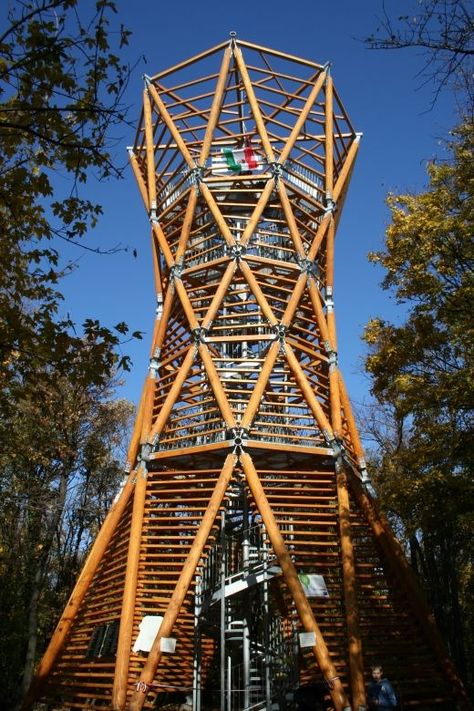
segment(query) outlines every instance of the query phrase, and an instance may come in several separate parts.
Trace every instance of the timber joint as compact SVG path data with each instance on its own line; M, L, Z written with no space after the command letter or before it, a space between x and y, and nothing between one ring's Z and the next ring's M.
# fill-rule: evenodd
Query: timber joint
M199 327L194 329L193 330L193 336L195 344L198 345L205 343L207 333L207 329Z
M232 451L237 455L243 452L247 443L248 437L248 432L245 428L240 427L231 429L229 432L229 438L231 439L232 447Z
M275 335L275 340L279 340L282 344L284 342L286 335L288 329L286 325L282 324L275 324L272 328L273 331Z
M238 262L246 253L246 247L243 245L239 244L235 244L230 247L229 252L230 256Z
M318 277L317 268L316 262L307 258L298 258L298 264L300 268L302 273L306 273L308 276L312 276L316 278Z
M283 167L281 163L277 161L274 161L269 163L269 165L271 172L276 184L278 184L279 180L283 175Z
M199 186L204 177L204 166L196 166L190 170L190 177L191 181L198 190Z
M173 279L181 279L183 269L183 265L182 263L178 263L171 266L170 271L170 278Z

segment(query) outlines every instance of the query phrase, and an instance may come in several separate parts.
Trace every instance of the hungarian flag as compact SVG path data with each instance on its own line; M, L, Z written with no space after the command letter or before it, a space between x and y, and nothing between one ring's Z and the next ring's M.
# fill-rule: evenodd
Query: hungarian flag
M223 148L220 154L212 156L212 173L229 173L238 174L242 172L255 171L261 168L261 163L260 158L255 152L251 146L249 145L239 149L233 148Z

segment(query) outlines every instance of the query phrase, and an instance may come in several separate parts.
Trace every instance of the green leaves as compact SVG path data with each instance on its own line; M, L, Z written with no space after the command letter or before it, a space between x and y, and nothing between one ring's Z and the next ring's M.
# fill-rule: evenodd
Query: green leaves
M473 482L474 456L474 233L474 123L466 123L453 132L450 161L431 164L428 169L429 187L419 195L391 195L387 198L393 219L386 232L385 250L371 255L370 259L386 269L383 287L394 291L397 299L409 307L404 323L398 326L375 318L366 326L365 339L369 346L366 368L372 380L372 392L390 423L385 429L390 435L377 438L379 448L372 460L374 481L385 507L396 514L415 554L414 562L425 579L438 620L460 668L472 657L460 642L463 633L461 617L473 619L467 591L474 581L471 558L473 532L474 488Z
M75 365L69 376L83 381L90 376L95 383L107 378L118 363L128 367L128 359L116 353L125 332L122 324L117 331L100 325L92 319L85 323L80 335L69 319L58 320L61 277L72 268L62 257L60 240L82 243L102 213L101 206L80 194L78 187L92 176L120 175L120 169L111 161L112 129L121 124L126 110L121 100L128 75L128 68L113 50L110 20L116 11L114 2L99 2L84 9L76 0L27 0L9 4L7 28L0 38L0 309L0 377L8 390L8 378L33 378L35 369L47 363L65 372L70 358ZM129 34L121 25L116 45L127 41ZM0 408L4 402L0 392Z

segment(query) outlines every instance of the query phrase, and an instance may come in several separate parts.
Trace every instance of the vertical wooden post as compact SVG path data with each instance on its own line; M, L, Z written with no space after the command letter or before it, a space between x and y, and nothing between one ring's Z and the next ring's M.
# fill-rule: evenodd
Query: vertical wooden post
M351 439L355 455L356 454L360 468L365 468L365 459L364 452L350 402L345 386L344 380L341 372L338 370L341 403Z
M75 619L81 604L89 588L98 567L124 512L134 488L135 469L129 475L118 497L113 504L98 534L70 597L36 673L35 677L21 708L26 711L37 697L42 685L52 669L54 663L63 646L67 635Z
M366 708L366 698L364 682L364 667L360 629L354 550L351 533L350 512L347 477L345 472L341 470L336 474L338 503L339 523L345 609L347 628L349 665L352 701L353 708L357 710L362 707Z
M130 163L136 180L138 185L141 196L145 205L146 211L149 212L150 206L147 188L142 176L135 153L134 153L132 149L128 150Z
M144 115L145 133L147 170L148 192L148 199L150 210L156 210L156 197L157 199L156 187L155 157L151 106L147 90L145 90L143 94Z
M156 638L141 673L140 680L144 685L144 692L137 688L132 697L129 711L141 711L146 699L147 687L153 679L162 656L161 647L161 639L168 637L171 633L182 604L187 593L199 561L231 479L237 459L236 455L231 454L227 456L206 510L204 514L179 578L169 603Z
M282 536L252 460L248 453L244 452L240 455L240 459L248 485L260 513L274 551L277 557L300 618L305 630L314 633L316 641L313 651L322 672L329 683L331 696L337 711L350 710L350 706L338 675L330 657L325 641L321 633L303 589L296 570Z
M333 163L334 159L333 136L333 87L332 78L328 70L325 85L325 180L326 200L329 201L333 199Z
M119 634L116 656L116 660L112 699L113 711L124 711L126 702L129 664L133 631L139 560L146 490L147 473L144 465L138 469L134 496L125 579Z

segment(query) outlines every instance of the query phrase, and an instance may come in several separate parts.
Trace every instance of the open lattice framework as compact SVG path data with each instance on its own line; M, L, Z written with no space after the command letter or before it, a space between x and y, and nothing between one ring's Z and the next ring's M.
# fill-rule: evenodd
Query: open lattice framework
M233 38L145 81L142 116L129 158L151 223L157 307L150 362L128 455L128 476L100 532L40 666L25 709L37 698L62 703L61 708L151 708L173 689L193 690L193 709L216 707L204 694L214 683L223 709L248 708L253 702L244 663L243 690L235 688L239 655L250 665L260 663L266 675L260 709L286 697L291 678L281 650L302 631L310 635L291 658L298 685L324 678L336 711L366 708L367 665L380 660L401 691L406 704L417 709L450 709L469 705L400 547L366 490L363 451L338 363L334 305L334 237L360 141L333 86L330 68ZM150 650L136 645L143 617L163 618ZM214 632L218 597L212 579L214 560L221 566L220 633ZM327 593L310 595L303 582L316 574L323 577ZM168 652L170 639L176 640L176 654Z

